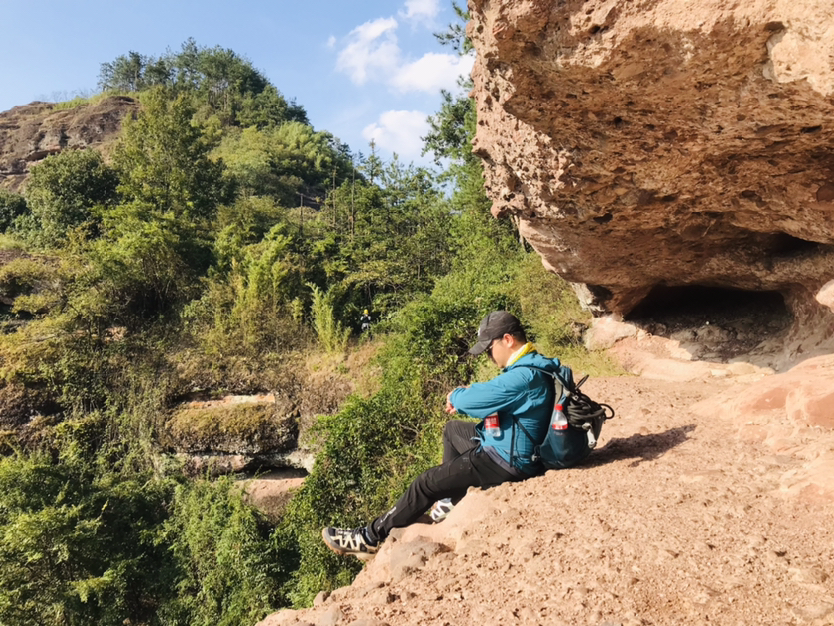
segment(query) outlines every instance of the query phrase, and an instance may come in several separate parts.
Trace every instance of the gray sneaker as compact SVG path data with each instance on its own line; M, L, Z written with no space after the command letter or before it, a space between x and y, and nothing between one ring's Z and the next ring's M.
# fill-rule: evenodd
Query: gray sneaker
M354 529L344 529L331 527L327 527L322 530L322 537L326 545L334 552L341 555L352 555L362 560L368 560L379 550L379 544L370 541L366 535L365 528L361 527Z
M450 498L445 498L436 502L431 509L429 514L432 520L436 523L443 521L455 505L452 503Z

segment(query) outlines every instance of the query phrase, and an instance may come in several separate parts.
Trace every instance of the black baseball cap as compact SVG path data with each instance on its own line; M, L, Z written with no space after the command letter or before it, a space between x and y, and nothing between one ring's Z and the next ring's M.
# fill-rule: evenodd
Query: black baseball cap
M478 355L484 352L494 340L502 337L506 334L515 334L523 329L521 322L513 315L505 311L496 311L489 314L481 321L478 332L478 341L470 348L468 352L473 355Z

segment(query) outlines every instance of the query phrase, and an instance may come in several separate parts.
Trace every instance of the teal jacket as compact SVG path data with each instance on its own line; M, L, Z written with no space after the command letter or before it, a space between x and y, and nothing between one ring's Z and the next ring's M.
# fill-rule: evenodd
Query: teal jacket
M556 358L551 359L532 351L513 364L503 369L502 374L485 383L475 383L468 387L455 389L448 398L457 412L481 420L494 413L498 413L501 431L499 435L493 436L484 431L483 421L476 425L476 432L484 449L494 460L507 469L512 468L526 475L532 475L540 472L542 468L539 464L532 461L533 447L543 441L555 401L551 376L526 366L535 367L559 374L568 385L572 384L572 372ZM514 428L514 415L532 437L527 436L520 428ZM559 385L556 390L561 400L565 392Z

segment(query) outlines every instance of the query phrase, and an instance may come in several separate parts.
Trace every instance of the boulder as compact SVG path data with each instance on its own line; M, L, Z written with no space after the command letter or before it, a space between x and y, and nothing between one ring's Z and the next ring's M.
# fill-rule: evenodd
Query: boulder
M823 305L834 311L834 280L831 280L822 287L815 297L818 302Z
M174 411L166 425L165 438L167 444L181 450L192 452L210 451L231 454L252 454L268 452L286 451L293 448L297 434L296 424L298 416L294 407L288 402L281 402L272 394L255 396L229 396L218 401L190 402Z
M270 522L277 525L281 519L281 515L295 492L302 487L306 473L298 470L284 470L260 475L256 478L244 481L242 487L246 498L249 503L263 513Z
M250 396L228 396L218 400L188 402L178 407L171 413L160 432L159 442L164 449L174 453L184 463L186 471L192 474L213 473L235 473L263 467L294 467L304 469L311 465L309 454L297 449L299 413L297 407L289 400L275 393Z
M741 388L733 387L694 405L693 412L704 417L730 419L735 426L741 439L766 445L776 454L804 460L804 464L783 476L780 481L782 491L788 495L801 495L805 500L828 502L834 501L834 450L832 446L834 427L834 355L824 355L806 360L787 371L773 376L767 376L754 383Z

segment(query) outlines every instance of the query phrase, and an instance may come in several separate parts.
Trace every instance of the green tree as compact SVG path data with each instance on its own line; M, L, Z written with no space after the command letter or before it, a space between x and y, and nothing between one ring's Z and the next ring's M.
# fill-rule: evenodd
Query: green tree
M424 138L424 153L433 153L436 164L445 159L450 163L440 179L451 184L453 191L449 198L448 210L459 217L451 225L451 235L455 245L455 262L458 267L477 267L488 263L488 256L492 254L514 259L524 246L517 246L514 225L508 220L494 220L489 211L491 204L483 189L483 173L481 160L471 149L477 126L477 116L473 100L466 95L455 96L444 90L440 112L429 117L430 131ZM460 54L471 52L471 43L466 36L465 26L470 14L455 3L454 9L459 21L449 26L446 32L435 35L442 44L451 46ZM471 90L471 80L460 78L459 83L465 95Z
M273 85L266 85L261 92L253 94L247 94L241 99L240 110L237 114L237 123L243 127L254 126L261 129L291 121L299 122L309 126L309 120L305 109L293 101L289 103L280 92Z
M198 64L201 80L197 90L202 100L206 102L215 110L222 112L229 121L234 121L234 115L239 108L245 94L261 94L269 83L261 73L254 69L250 62L237 55L234 51L217 46L213 48L205 48L200 51Z
M175 83L178 89L195 89L199 86L200 74L200 48L193 38L189 38L181 45L181 51L172 57L172 64L174 72Z
M346 349L351 329L343 327L334 315L334 309L335 295L333 286L324 293L316 285L310 285L312 292L312 304L311 313L314 329L321 344L327 352L335 353L342 352Z
M132 51L100 66L99 87L105 91L139 92L158 86L168 87L178 94L187 94L203 121L215 117L224 125L255 126L262 128L279 125L287 121L309 122L305 109L294 102L288 102L284 97L251 62L229 48L199 46L192 37L183 43L179 52L175 53L169 51L158 57L148 56Z
M371 154L365 159L360 153L360 168L371 184L374 184L381 172L382 166L382 161L377 154L375 141L371 140L370 144Z
M236 298L229 317L241 330L243 343L249 347L261 346L265 348L275 345L284 327L280 322L289 318L291 301L302 293L304 266L293 250L294 244L292 236L287 234L284 224L280 223L273 227L260 242L246 247L238 276L232 275L232 284L236 286Z
M448 91L442 90L443 100L440 111L436 114L429 117L430 131L424 139L424 154L432 153L437 164L443 158L449 159L457 166L472 166L480 162L471 150L476 128L476 114L473 99L465 95L455 97ZM472 43L466 35L465 26L470 19L469 12L453 1L453 8L458 19L456 23L450 24L445 32L436 33L435 36L441 44L450 46L460 55L468 54L472 49ZM458 82L462 92L468 94L474 85L470 78L459 77ZM453 174L459 168L453 167Z
M234 179L249 193L257 195L269 195L285 206L298 206L300 193L310 196L324 195L335 171L338 183L347 178L352 171L349 158L340 150L340 146L330 133L317 132L309 125L294 120L278 126L259 130L254 127L227 134L214 154L222 159Z
M468 10L461 7L458 3L453 1L452 6L457 18L456 22L449 25L445 32L436 33L435 38L443 45L448 45L461 55L469 53L473 48L471 40L466 35L466 24L470 19L470 14Z
M173 86L173 71L169 57L164 56L157 59L149 58L146 64L144 74L144 81L147 87L162 86L168 87Z
M432 153L436 163L440 164L442 159L450 159L455 166L468 165L474 165L478 160L472 151L472 145L476 124L476 115L473 100L467 96L453 97L451 93L444 90L442 94L442 102L440 111L429 118L430 131L424 138L424 153Z
M96 226L100 219L96 207L112 204L115 200L118 180L115 171L105 164L100 154L90 149L82 150L67 150L49 157L32 170L26 189L26 199L34 221L35 230L29 232L29 237L43 245L58 246L67 240L67 229L82 225Z
M127 55L121 55L111 62L106 62L101 65L99 77L99 88L105 91L111 90L133 92L141 90L146 86L144 76L148 62L148 58L134 51L129 51Z
M158 214L170 213L189 219L204 219L212 217L218 204L228 199L230 190L223 177L223 164L208 157L213 146L200 127L191 122L195 111L187 98L182 96L169 99L167 90L156 88L143 97L143 108L136 120L128 120L115 152L114 163L120 175L121 183L118 189L126 199L152 206Z
M402 164L396 156L387 164L379 160L376 185L363 178L347 180L330 192L318 214L316 240L311 250L317 264L324 270L328 284L341 283L341 291L347 299L338 309L344 313L343 321L355 318L355 311L371 305L378 314L384 315L395 310L418 293L430 291L435 279L447 270L451 261L451 243L448 235L453 217L435 183L435 174L427 169Z

